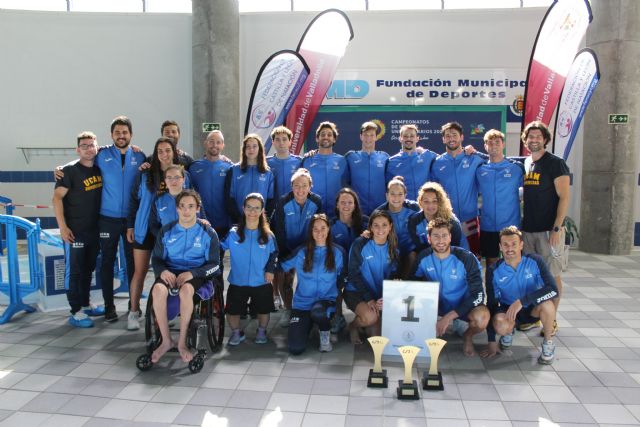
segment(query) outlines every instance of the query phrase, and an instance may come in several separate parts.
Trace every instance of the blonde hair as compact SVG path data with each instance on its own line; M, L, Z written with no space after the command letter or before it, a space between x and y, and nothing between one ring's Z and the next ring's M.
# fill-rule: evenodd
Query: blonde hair
M438 209L434 217L442 218L448 221L453 217L453 212L451 203L449 198L446 192L442 186L438 183L434 182L427 182L420 187L418 194L418 204L422 199L423 195L430 192L435 194L437 201L438 205Z

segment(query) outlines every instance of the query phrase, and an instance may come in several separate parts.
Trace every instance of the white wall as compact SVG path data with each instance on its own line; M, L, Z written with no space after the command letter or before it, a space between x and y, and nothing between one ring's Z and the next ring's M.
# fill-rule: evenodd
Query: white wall
M0 10L0 53L3 65L0 69L0 114L4 129L0 136L0 171L49 170L72 159L73 155L68 153L56 156L32 157L28 164L17 146L75 147L75 135L84 130L93 130L102 144L110 143L109 128L112 118L120 114L128 115L133 121L133 142L149 152L160 133L160 124L166 119L174 119L181 124L183 139L181 145L191 152L192 147L188 140L191 134L192 100L191 73L191 16L186 14L133 14L38 12ZM0 194L13 198L15 203L30 204L50 204L52 186L44 184L0 184ZM24 216L51 216L52 212L21 209L16 214Z

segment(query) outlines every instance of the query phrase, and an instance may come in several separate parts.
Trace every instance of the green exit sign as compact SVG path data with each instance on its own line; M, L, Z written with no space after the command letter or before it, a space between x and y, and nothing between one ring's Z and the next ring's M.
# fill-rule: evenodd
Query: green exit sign
M629 114L609 114L608 117L608 124L628 124L629 122Z
M221 126L220 127L220 123L202 123L202 132L210 132L216 130L220 130Z

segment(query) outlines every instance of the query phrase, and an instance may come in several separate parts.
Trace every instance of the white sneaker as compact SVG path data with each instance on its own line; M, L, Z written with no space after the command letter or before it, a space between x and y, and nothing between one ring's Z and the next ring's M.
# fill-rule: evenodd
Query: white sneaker
M140 319L139 314L136 310L136 312L131 312L128 314L127 325L127 330L132 331L139 330L140 328Z
M320 342L319 351L322 352L331 352L333 348L330 339L330 331L319 331L320 337Z

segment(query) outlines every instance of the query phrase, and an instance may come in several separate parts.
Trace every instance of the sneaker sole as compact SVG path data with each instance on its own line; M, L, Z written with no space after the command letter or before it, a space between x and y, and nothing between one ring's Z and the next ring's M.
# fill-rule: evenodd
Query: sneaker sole
M554 359L546 360L539 356L538 361L539 364L546 365L551 365L553 363Z
M230 346L236 346L240 344L245 341L246 337L244 336L242 336L240 340L236 343L233 343L229 341L227 344Z
M105 322L109 323L113 323L117 321L118 321L118 317L114 317L116 318L105 318Z
M504 345L501 343L500 342L499 346L501 350L507 350L511 349L512 345L513 344L508 345Z

